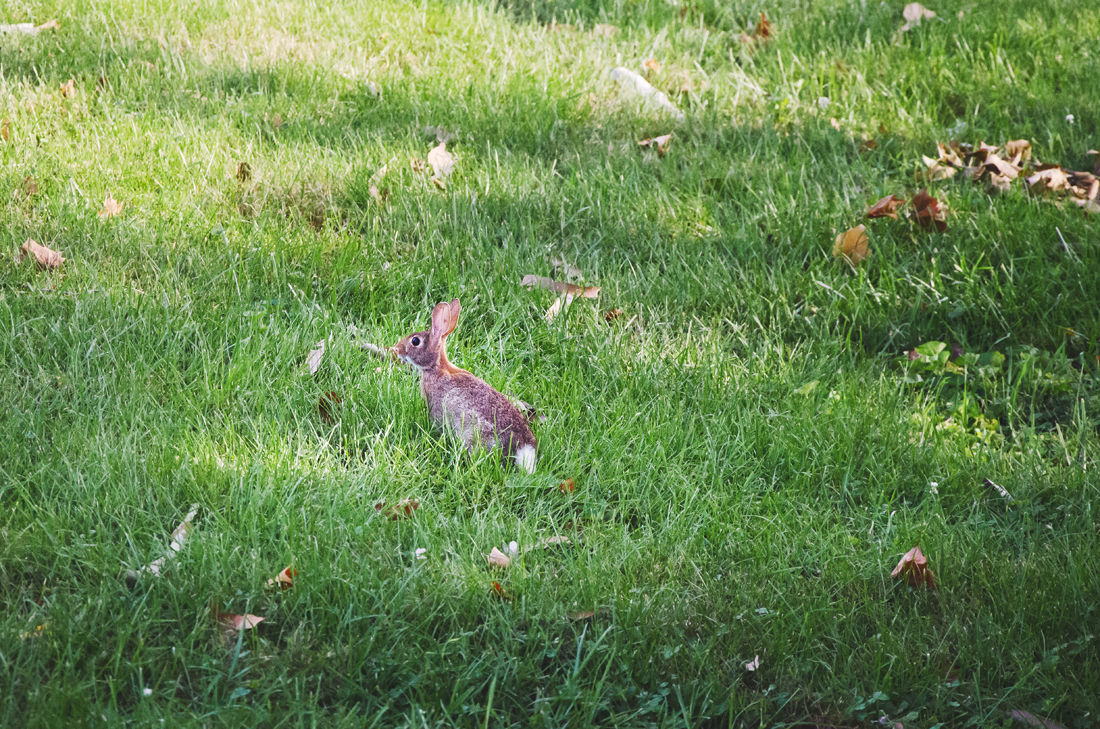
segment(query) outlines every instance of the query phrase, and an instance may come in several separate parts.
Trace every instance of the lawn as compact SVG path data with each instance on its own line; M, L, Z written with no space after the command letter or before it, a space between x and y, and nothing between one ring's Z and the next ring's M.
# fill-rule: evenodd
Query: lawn
M1090 172L1100 143L1100 7L1083 1L927 2L936 15L903 32L902 2L543 0L300 3L11 0L0 23L58 21L59 27L0 35L0 724L7 726L735 726L1100 726L1100 249L1100 216L1078 206L1081 194L1026 182L1045 163ZM539 469L531 478L484 452L471 456L430 424L414 373L359 346L388 345L426 325L433 304L458 297L463 308L450 359L536 409ZM938 165L937 143L1003 145L1030 141L1009 182ZM899 207L897 219L865 217L875 200L927 190L945 209L945 232ZM644 76L684 113L681 122L610 77L619 65ZM602 289L547 317L557 293L520 284L530 274ZM936 585L890 577L903 555L919 544ZM869 258L833 256L835 237L866 224ZM60 268L38 266L19 249L29 238L64 255ZM199 507L180 551L128 580L162 556L193 503ZM454 172L435 175L428 156L445 139ZM217 618L229 613L264 617L252 630L227 629ZM489 568L487 553L517 546L507 568ZM638 141L672 133L664 154ZM288 590L267 583L290 565ZM315 373L306 360L325 341Z

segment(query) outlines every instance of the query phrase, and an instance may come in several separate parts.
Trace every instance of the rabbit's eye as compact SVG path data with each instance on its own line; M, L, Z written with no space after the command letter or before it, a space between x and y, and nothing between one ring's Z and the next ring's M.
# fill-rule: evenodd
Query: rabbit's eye
M421 342L420 338L418 337L413 337L412 341L412 345L418 347L420 346Z

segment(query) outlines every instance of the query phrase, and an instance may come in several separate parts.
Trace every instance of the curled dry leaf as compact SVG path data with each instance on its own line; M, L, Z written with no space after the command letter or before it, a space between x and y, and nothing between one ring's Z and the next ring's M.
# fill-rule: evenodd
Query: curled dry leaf
M865 232L866 228L863 224L837 235L832 253L834 258L843 258L854 267L869 257L868 244L868 237Z
M542 277L534 275L525 275L520 284L529 288L537 287L565 294L593 299L597 298L600 291L600 287L586 287L568 283L556 281L546 277Z
M659 158L663 158L671 145L672 133L651 138L647 138L638 142L639 146L645 149L656 149Z
M273 587L277 586L284 590L292 587L293 579L299 573L290 566L287 566L284 570L280 571L276 577L268 580L267 587Z
M318 401L318 412L323 421L330 425L334 425L342 404L342 399L334 390L321 395Z
M306 362L311 375L317 372L322 362L326 347L326 341L322 340L316 344L316 348L309 352Z
M946 208L940 204L936 198L928 194L927 190L923 189L911 200L912 210L911 215L912 219L924 228L930 228L934 227L941 233L947 231L946 216Z
M419 501L416 499L411 499L407 498L400 501L396 504L387 507L384 501L375 504L376 512L383 516L393 520L411 516L419 507Z
M28 255L33 256L38 265L42 268L50 268L55 269L60 268L66 259L61 254L35 242L29 238L21 247L21 260L27 257Z
M905 204L905 199L892 194L881 199L869 208L866 214L867 218L872 218L889 217L895 219L899 218L896 211L900 205Z
M432 168L434 173L433 178L445 178L451 175L454 170L455 165L455 161L453 157L446 149L446 142L441 142L438 146L432 149L427 156L428 163Z
M759 21L753 31L752 38L760 42L765 42L772 37L774 33L772 25L768 20L764 12L761 12L761 16Z
M583 611L570 613L566 614L568 619L574 621L586 620L595 616L595 611L588 610L590 611Z
M1024 139L1010 141L1005 144L1005 154L1018 165L1030 159L1032 151L1031 141Z
M575 493L575 482L573 478L569 478L559 484L558 489L560 493Z
M510 557L494 546L487 557L489 566L492 567L507 568L511 562Z
M238 615L230 613L224 613L220 611L215 600L212 597L209 604L212 618L228 631L241 631L255 628L261 622L266 618L249 614L243 615Z
M918 545L904 555L890 575L895 579L906 579L909 585L915 587L924 585L929 589L935 589L936 585L933 572L927 565L927 559L922 553Z
M108 193L105 198L103 206L96 216L103 220L107 220L120 214L123 208L121 204L113 198L112 194Z
M177 553L182 550L192 528L193 521L199 509L199 505L195 503L190 506L190 510L180 524L175 528L170 537L169 551ZM135 581L143 573L149 572L155 576L160 574L166 564L167 554L136 571L128 571L126 575L128 581Z
M930 20L936 18L936 13L926 8L919 3L908 3L903 10L903 17L906 22L901 28L901 32L906 32L920 25L923 20Z
M1031 192L1039 194L1050 191L1055 192L1069 191L1071 187L1069 176L1059 165L1040 169L1034 174L1026 178L1025 182Z
M236 168L235 177L239 183L244 184L251 180L251 165L246 161L239 161Z

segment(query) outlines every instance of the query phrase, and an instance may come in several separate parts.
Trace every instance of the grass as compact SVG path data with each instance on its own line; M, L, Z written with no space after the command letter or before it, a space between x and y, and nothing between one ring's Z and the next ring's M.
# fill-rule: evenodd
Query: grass
M1098 449L1100 252L1096 218L1016 190L996 197L963 180L923 181L921 158L942 141L1031 139L1037 159L1089 170L1100 139L1100 12L1086 3L1007 1L982 7L944 0L936 19L902 35L901 3L472 2L273 4L227 0L193 3L9 2L3 22L60 20L62 28L33 37L0 36L0 116L10 121L0 169L0 441L0 723L11 726L154 724L254 726L857 726L888 718L910 727L1000 725L1010 709L1046 715L1071 728L1098 725ZM458 296L464 313L449 350L455 362L539 408L540 477L527 480L433 432L412 374L363 354L350 331L386 345L424 325L434 302ZM950 207L949 232L928 234L905 220L870 221L872 259L856 271L830 257L833 240L881 196L927 187ZM523 274L551 275L550 258L564 257L603 291L547 323L551 294L518 286ZM662 64L650 79L688 113L682 126L641 108L606 76L618 64L640 71L651 56ZM130 588L123 574L157 558L192 502L201 510L177 565ZM435 127L451 134L457 169L442 192L408 164L436 145ZM941 586L931 593L889 579L898 557L919 542ZM574 537L573 546L531 550L494 577L482 555L515 539L525 550L556 534ZM962 348L964 373L928 360L900 366L899 354L932 340ZM224 610L265 616L259 629L226 637L208 613L211 598ZM62 272L37 270L16 253L28 236L67 256ZM737 40L766 11L776 37L755 51ZM413 518L389 521L373 505L413 497L421 503ZM665 159L637 150L637 139L675 131ZM272 592L264 584L287 564L299 571L292 590ZM373 202L371 176L387 163L388 205ZM314 377L304 367L307 352L327 337L327 355ZM117 219L96 217L108 192L125 206ZM317 411L326 392L343 399L331 422ZM982 481L998 482L1015 498L1007 504ZM597 22L622 28L610 39L591 31Z

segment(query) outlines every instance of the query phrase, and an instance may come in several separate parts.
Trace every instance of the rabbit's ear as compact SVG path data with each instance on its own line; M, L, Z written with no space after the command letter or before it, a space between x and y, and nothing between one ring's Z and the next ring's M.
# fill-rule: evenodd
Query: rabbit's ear
M456 297L450 303L442 302L435 307L432 313L431 335L433 339L441 340L453 332L457 325L461 308L459 301Z

